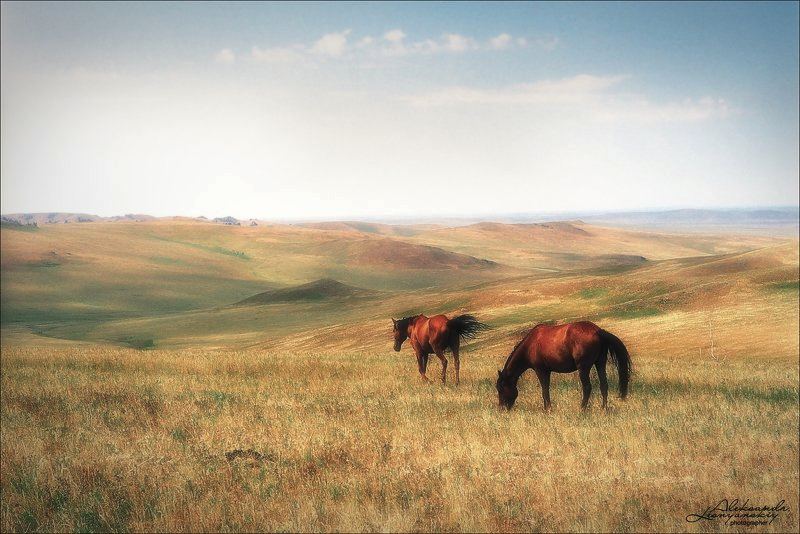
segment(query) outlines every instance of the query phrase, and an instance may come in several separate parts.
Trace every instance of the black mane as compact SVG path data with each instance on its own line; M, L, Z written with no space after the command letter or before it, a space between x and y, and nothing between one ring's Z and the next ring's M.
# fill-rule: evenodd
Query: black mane
M543 325L556 324L553 322L548 322L542 323L536 325L527 332L522 337L515 345L508 357L503 367L502 371L505 371L512 357L519 347L527 338L530 333L538 327Z
M527 337L527 332L515 345L511 352L507 358L502 370L504 372L505 372L512 357L519 347L525 340Z
M397 324L398 329L406 329L411 321L412 321L420 316L419 314L417 315L404 317L404 318L397 320L396 324Z

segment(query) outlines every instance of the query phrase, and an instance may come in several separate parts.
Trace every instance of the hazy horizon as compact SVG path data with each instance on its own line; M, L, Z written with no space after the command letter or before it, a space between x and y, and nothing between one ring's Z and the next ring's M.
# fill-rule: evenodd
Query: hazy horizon
M2 213L84 213L106 217L127 214L273 220L389 220L677 210L788 207L800 197L798 2L622 3L354 3L348 2L190 3L2 3Z
M45 216L65 216L55 222L60 222L65 217L97 217L101 220L149 218L160 219L191 219L218 222L232 218L239 222L257 221L275 224L354 223L397 225L440 224L456 226L481 222L515 224L586 220L591 223L602 222L611 222L650 226L676 225L681 226L696 223L699 218L707 224L734 224L750 223L755 225L788 224L796 227L800 221L800 205L750 206L722 208L693 208L689 207L663 209L574 211L499 213L495 214L473 215L467 213L437 216L411 215L388 217L378 215L361 217L328 218L310 215L306 216L281 218L259 217L238 217L235 213L217 216L197 215L154 215L146 213L132 213L105 215L82 212L26 212L4 213L0 215L23 223L27 216L29 221L40 219Z

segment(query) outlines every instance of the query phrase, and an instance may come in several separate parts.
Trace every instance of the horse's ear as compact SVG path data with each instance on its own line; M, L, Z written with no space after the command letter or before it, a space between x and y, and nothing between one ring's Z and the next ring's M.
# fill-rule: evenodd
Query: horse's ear
M397 321L397 319L396 321L393 317L392 319L393 323L396 327Z
M502 376L502 370L498 370L498 376L502 378L503 374Z

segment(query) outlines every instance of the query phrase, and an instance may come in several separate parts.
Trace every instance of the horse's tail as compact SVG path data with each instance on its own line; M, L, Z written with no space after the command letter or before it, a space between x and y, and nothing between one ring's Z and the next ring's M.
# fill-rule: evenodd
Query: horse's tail
M472 339L482 332L490 328L488 325L477 320L474 316L467 314L461 315L449 320L447 324L449 329L458 334L463 339Z
M604 330L600 329L598 333L601 339L605 343L610 354L613 363L617 366L619 377L620 397L624 399L627 395L629 382L632 369L632 365L629 353L622 341L614 335Z

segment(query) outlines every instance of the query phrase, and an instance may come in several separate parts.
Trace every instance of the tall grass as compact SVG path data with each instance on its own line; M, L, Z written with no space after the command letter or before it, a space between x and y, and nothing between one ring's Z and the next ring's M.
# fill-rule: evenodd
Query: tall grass
M638 357L629 401L612 400L609 412L601 412L595 391L589 413L579 413L579 386L574 375L556 375L553 386L554 412L543 414L536 377L524 375L518 405L510 412L498 411L493 379L499 364L495 355L473 352L463 361L461 386L424 385L418 380L412 356L386 353L286 353L251 351L140 351L112 348L2 348L2 499L0 527L4 531L699 531L735 530L721 520L685 521L726 499L772 506L782 499L787 510L757 532L798 531L798 363L761 364Z

